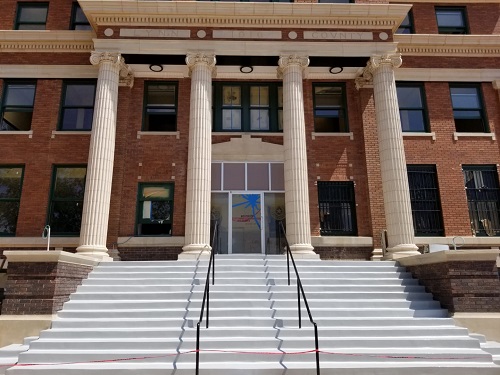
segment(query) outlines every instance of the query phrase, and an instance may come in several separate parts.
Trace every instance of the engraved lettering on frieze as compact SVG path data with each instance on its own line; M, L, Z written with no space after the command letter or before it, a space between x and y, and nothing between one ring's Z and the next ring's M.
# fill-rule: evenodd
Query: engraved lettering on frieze
M152 38L190 38L191 34L190 30L163 29L120 29L120 37L129 37Z
M282 31L262 31L240 30L213 30L213 38L216 39L282 39Z
M304 39L329 40L373 40L374 37L372 32L350 32L328 31L304 31Z

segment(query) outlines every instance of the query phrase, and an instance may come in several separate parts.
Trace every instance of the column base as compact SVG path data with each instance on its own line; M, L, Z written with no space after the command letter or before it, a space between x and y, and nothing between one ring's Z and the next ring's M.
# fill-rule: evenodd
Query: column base
M400 244L391 248L387 248L386 252L382 259L385 260L395 260L406 257L418 255L422 254L418 251L418 247L414 244Z
M89 245L80 245L76 250L78 255L82 255L101 262L110 262L114 260L108 254L108 250L105 246Z
M382 260L384 255L383 254L383 250L380 248L374 248L372 252L371 261L380 261Z
M295 244L290 246L294 259L320 259L319 255L314 252L314 248L312 245L308 244Z
M212 248L206 244L190 244L186 245L182 248L183 252L178 255L178 260L209 260Z

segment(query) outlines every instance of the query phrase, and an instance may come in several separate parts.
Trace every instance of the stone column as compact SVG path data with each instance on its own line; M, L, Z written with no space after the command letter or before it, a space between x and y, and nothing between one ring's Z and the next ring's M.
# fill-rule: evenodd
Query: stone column
M93 52L90 59L91 63L99 66L94 112L88 162L85 192L80 237L80 244L76 251L80 254L107 260L111 259L107 254L106 244L113 172L117 110L118 90L120 78L120 72L130 76L130 72L119 53Z
M417 247L414 243L414 230L404 147L394 74L394 69L399 67L402 63L401 54L391 54L389 55L371 57L363 74L366 81L373 79L374 95L382 181L382 186L386 219L386 226L388 237L388 248L384 259L396 259L401 257L420 254Z
M191 79L189 134L186 203L185 240L185 245L178 259L197 257L205 250L210 251L210 215L211 193L211 153L212 113L211 109L212 93L212 77L215 73L216 57L212 54L194 53L187 55L186 59Z
M282 55L279 60L278 76L283 79L283 125L284 147L285 197L286 213L286 224L287 236L292 252L301 256L315 256L311 242L307 161L303 93L303 70L310 64L307 56L287 55Z

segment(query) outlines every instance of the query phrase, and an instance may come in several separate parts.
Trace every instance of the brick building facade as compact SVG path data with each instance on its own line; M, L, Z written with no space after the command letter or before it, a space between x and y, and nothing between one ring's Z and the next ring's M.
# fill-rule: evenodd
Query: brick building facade
M306 255L315 252L326 258L365 259L381 257L381 232L387 229L389 257L412 254L426 245L436 243L451 245L453 237L461 236L468 247L490 248L500 246L500 187L498 183L500 111L498 88L500 81L499 5L495 2L357 1L350 4L268 3L101 1L83 0L78 3L67 0L21 2L4 0L0 17L0 77L2 124L0 135L0 186L5 187L0 199L0 250L45 248L41 229L51 224L53 248L105 257L108 249L125 260L176 259L179 253L197 254L209 245L211 223L221 220L220 252L277 252L277 222L285 218L293 249ZM82 219L87 229L79 230Z

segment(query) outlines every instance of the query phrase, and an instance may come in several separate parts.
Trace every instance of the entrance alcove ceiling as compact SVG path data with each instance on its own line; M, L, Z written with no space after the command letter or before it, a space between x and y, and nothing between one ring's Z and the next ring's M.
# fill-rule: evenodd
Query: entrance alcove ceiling
M284 146L271 143L265 142L260 138L253 138L249 135L242 135L242 138L233 138L229 141L215 144L212 145L212 160L217 161L251 161L284 162Z

